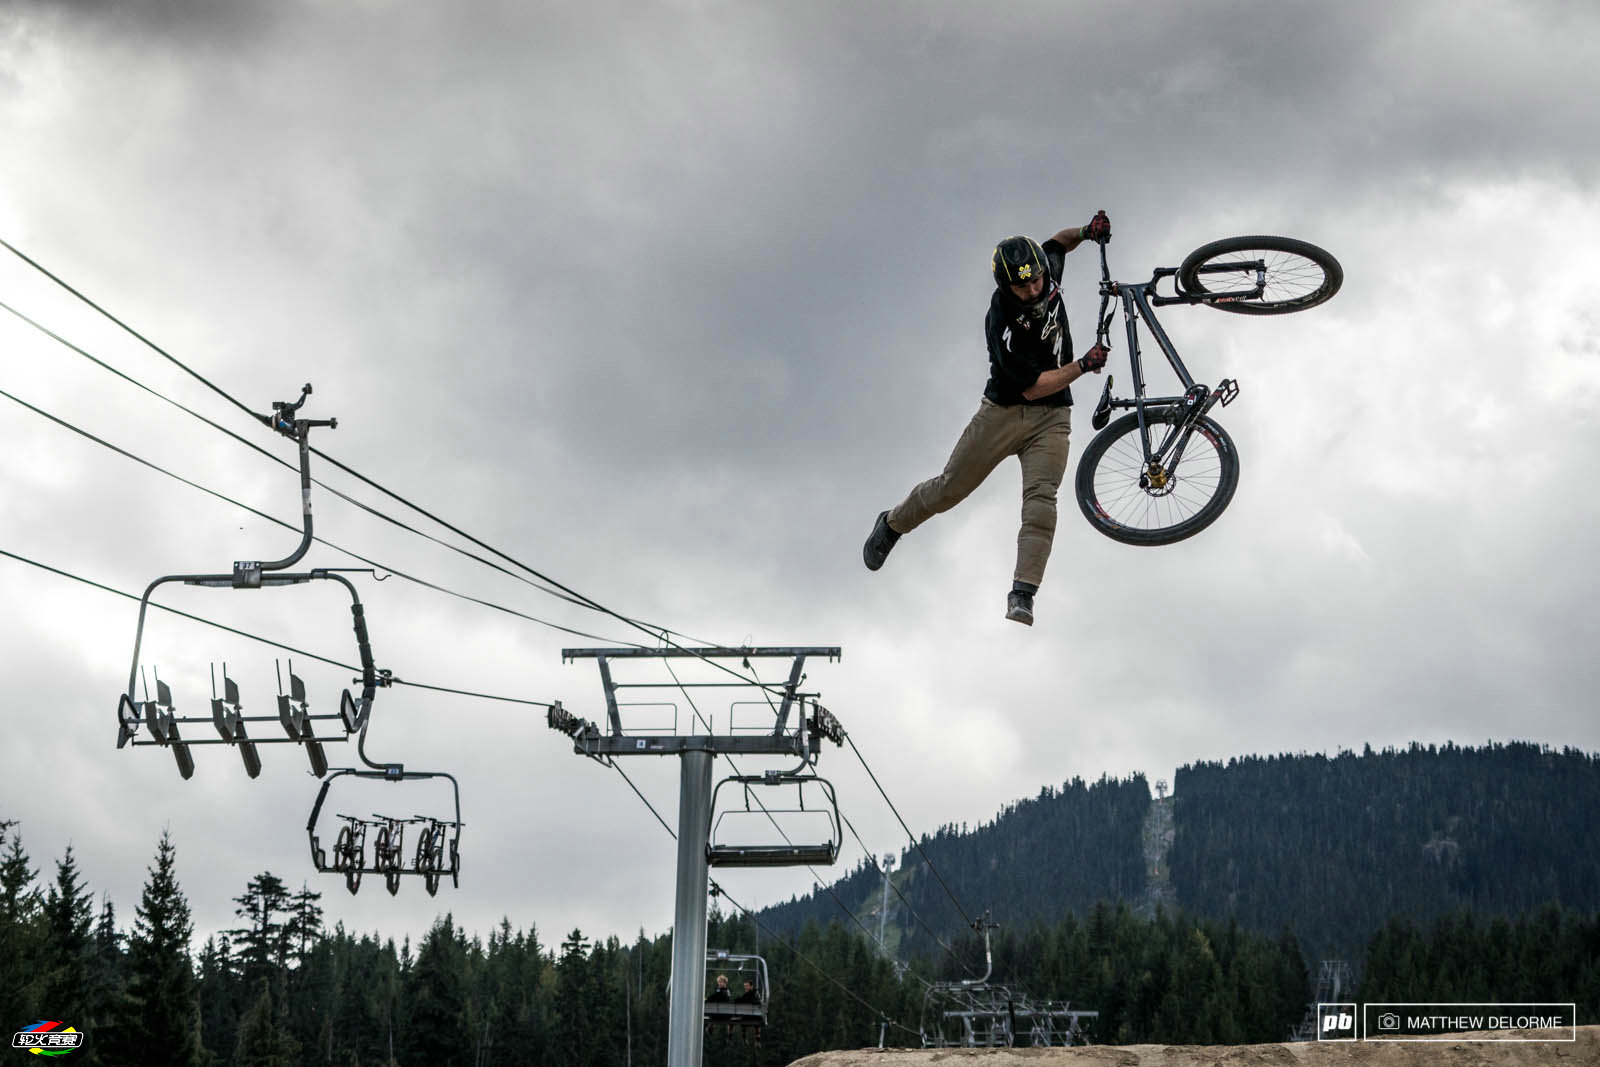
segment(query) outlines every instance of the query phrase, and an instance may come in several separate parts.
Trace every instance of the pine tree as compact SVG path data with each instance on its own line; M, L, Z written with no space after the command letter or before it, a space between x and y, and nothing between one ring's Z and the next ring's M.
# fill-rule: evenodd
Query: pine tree
M240 1016L241 980L235 971L228 937L221 935L207 940L199 955L196 991L201 1013L201 1032L210 1055L225 1063L233 1046Z
M299 1045L279 1023L272 996L270 978L264 975L258 980L256 1000L241 1021L238 1037L231 1062L232 1067L293 1067L298 1061Z
M235 898L237 916L247 921L247 926L225 931L232 939L240 972L247 982L253 982L264 973L277 972L280 977L287 965L289 946L288 931L292 920L287 914L290 908L290 896L283 882L269 872L263 872L250 880L244 894Z
M296 966L303 964L312 951L327 936L322 923L323 910L318 903L323 894L309 890L308 884L303 882L301 890L292 897L289 906L289 916L284 927L284 938Z
M158 1049L161 1062L179 1067L198 1067L208 1060L200 1035L200 1013L189 950L193 927L189 908L175 875L175 850L168 832L164 830L138 906L128 949L128 981L112 1028L117 1052L125 1058L118 1062L140 1063Z
M111 1063L104 1050L115 1043L115 1034L126 978L126 961L123 949L124 936L116 927L115 907L107 894L102 894L102 903L90 945L91 963L89 971L91 984L85 997L92 1006L87 1011L95 1024L86 1051L85 1063L106 1064Z
M406 1060L442 1065L465 1064L471 1059L471 1042L464 1025L468 983L465 947L455 930L452 916L447 914L428 931L418 950L415 967L409 982L411 1003L406 1044Z
M561 944L556 970L557 978L555 1001L556 1019L555 1050L563 1063L590 1063L591 1005L588 993L588 941L576 927Z
M0 861L0 1001L19 1016L38 1018L42 1011L41 957L44 943L42 899L35 883L38 871L31 869L14 822L0 823L0 843L5 849Z
M96 1021L90 1018L90 994L93 953L92 929L94 920L91 894L84 888L70 844L57 865L56 881L48 888L43 909L46 938L44 957L43 1009L52 1017L64 1019L81 1030L91 1033Z

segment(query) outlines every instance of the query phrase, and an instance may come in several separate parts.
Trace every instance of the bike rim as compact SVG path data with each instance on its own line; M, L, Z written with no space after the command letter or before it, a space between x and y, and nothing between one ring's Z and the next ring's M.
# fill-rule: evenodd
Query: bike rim
M1169 491L1151 492L1140 485L1141 476L1146 470L1138 430L1122 435L1109 445L1094 471L1093 487L1095 510L1109 522L1130 530L1146 532L1166 531L1197 519L1222 492L1225 473L1221 442L1204 426L1197 426L1190 436L1176 472L1170 475ZM1157 444L1166 432L1166 423L1153 421L1148 425Z
M1207 268L1220 264L1264 262L1266 267L1265 287L1262 296L1242 303L1264 306L1292 305L1309 299L1327 284L1328 274L1322 265L1303 254L1277 249L1242 249L1218 254L1203 261L1196 273L1197 282L1208 292L1225 293L1255 288L1257 273L1253 267L1222 271L1212 271Z

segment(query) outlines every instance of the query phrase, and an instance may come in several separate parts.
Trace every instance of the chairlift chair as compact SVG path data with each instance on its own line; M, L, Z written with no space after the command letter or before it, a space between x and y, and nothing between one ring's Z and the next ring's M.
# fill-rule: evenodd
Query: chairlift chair
M729 1000L705 1000L704 1017L707 1026L720 1025L760 1028L767 1024L771 989L766 961L760 955L735 953L722 949L707 949L705 988L708 999L714 992L716 976L723 975L729 976ZM755 1003L741 1003L737 1001L745 980L752 982L757 999Z
M833 864L837 859L841 844L841 824L835 792L829 781L814 774L768 772L762 775L731 776L718 783L713 792L711 806L712 818L707 847L707 861L711 867L771 867ZM780 844L740 844L730 840L722 825L729 816L742 823L749 816L769 816L785 840ZM829 832L822 842L795 843L785 831L779 817L796 815L824 817ZM774 806L760 802L753 790L791 788L795 791L794 807ZM743 806L730 806L718 812L717 802L722 789L735 785ZM815 801L808 807L806 801L807 786L815 796L820 793L820 804Z
M363 607L354 585L336 568L318 568L303 572L286 572L305 555L313 539L310 491L308 434L314 427L335 427L337 420L307 420L293 417L312 390L308 383L297 402L275 402L272 416L258 416L270 427L298 443L303 525L301 544L286 558L271 562L237 561L229 574L170 574L151 581L141 597L127 691L119 696L117 747L155 745L172 749L181 777L191 779L195 764L190 749L194 745L223 744L238 747L247 773L253 779L260 773L259 744L293 743L305 747L313 773L322 778L328 769L322 743L345 741L368 720L377 687L388 685L388 674L375 669ZM147 681L142 702L136 689L143 675L139 658L151 595L164 584L175 582L205 588L250 589L301 584L325 580L340 583L351 595L351 610L361 671L359 700L344 690L338 713L312 714L304 683L289 667L290 692L283 693L281 667L277 715L244 716L238 687L224 672L223 695L217 694L214 669L210 716L178 716L169 687L156 676L156 698L151 700ZM277 720L283 727L287 737L251 737L245 723ZM220 735L215 738L183 738L179 724L209 724ZM315 721L336 719L343 727L343 735L317 735Z

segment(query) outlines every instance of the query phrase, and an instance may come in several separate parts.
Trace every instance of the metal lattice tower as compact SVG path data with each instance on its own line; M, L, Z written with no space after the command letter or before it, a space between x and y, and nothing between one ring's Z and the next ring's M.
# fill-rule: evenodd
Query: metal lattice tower
M1349 962L1344 960L1323 960L1320 964L1319 971L1313 998L1304 1017L1291 1033L1290 1040L1296 1042L1317 1041L1318 1014L1317 1004L1340 1003L1341 994L1353 993L1354 985L1352 968Z
M806 658L824 655L831 662L842 655L838 646L787 647L615 648L563 649L562 660L596 659L606 699L606 729L577 717L558 704L549 711L548 725L571 738L576 753L608 765L618 756L678 756L680 776L672 972L669 1011L668 1067L700 1067L703 1048L703 988L707 935L707 904L710 866L781 866L834 861L838 853L837 806L826 780L799 773L815 764L824 738L840 744L844 735L838 721L816 701L817 694L800 692ZM725 779L722 785L738 783L749 815L751 794L764 786L797 785L803 811L805 784L820 786L825 799L833 803L833 839L829 845L796 845L784 834L785 844L742 847L714 842L712 768L717 755L790 757L801 761L796 769ZM783 658L792 660L786 683L770 684L740 679L695 682L619 682L612 675L615 660L684 659L711 661ZM696 707L689 725L705 732L680 733L681 713L674 703L624 701L618 697L633 689L675 689L760 688L762 700L730 703L725 731L714 730L715 715L705 719ZM672 725L625 729L624 710L672 707ZM739 708L754 708L758 726L739 726L735 721ZM773 813L757 799L761 814L771 818ZM778 700L767 694L781 689Z
M882 898L880 903L878 941L881 950L887 958L889 954L885 941L885 927L888 908L888 897L890 886L890 876L896 861L896 856L892 853L887 853L882 856L883 884Z

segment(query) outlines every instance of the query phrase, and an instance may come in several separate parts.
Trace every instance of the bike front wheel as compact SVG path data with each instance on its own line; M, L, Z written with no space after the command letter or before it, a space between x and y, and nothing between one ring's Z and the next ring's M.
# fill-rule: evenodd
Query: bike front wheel
M1238 484L1239 464L1234 444L1221 426L1206 416L1195 422L1178 462L1170 468L1146 463L1137 412L1117 418L1091 440L1079 464L1074 487L1083 515L1098 532L1125 544L1147 546L1171 544L1197 534L1215 521L1230 502ZM1145 409L1146 430L1152 450L1159 447L1180 417L1174 408Z
M1249 292L1255 288L1259 277L1255 261L1264 263L1265 287L1260 297L1221 298L1208 305L1238 314L1267 315L1297 312L1325 302L1339 290L1343 279L1342 267L1331 254L1312 244L1292 238L1269 236L1240 236L1211 242L1190 253L1179 266L1178 281L1184 291L1200 295Z

